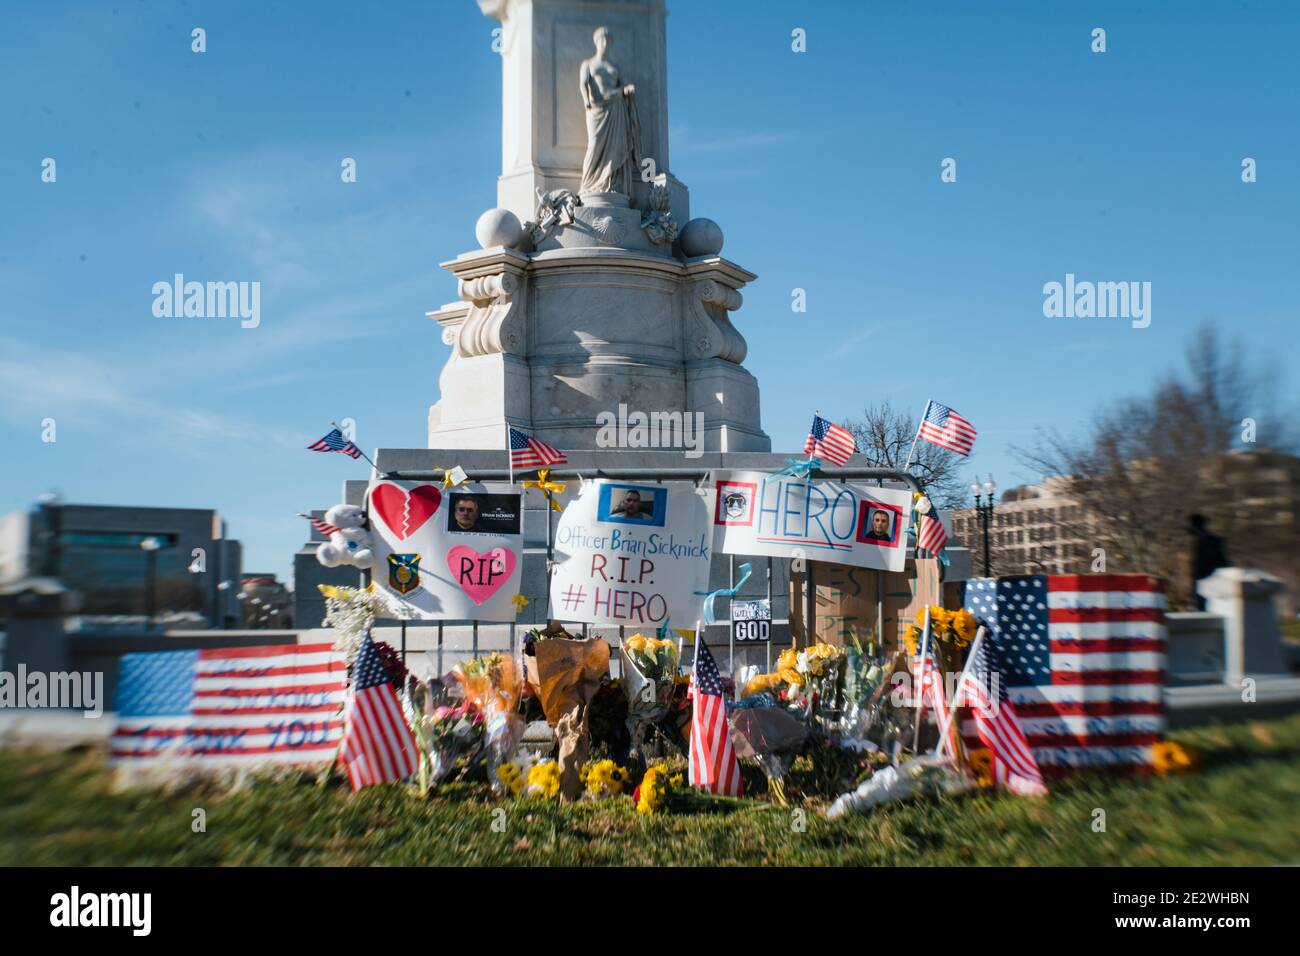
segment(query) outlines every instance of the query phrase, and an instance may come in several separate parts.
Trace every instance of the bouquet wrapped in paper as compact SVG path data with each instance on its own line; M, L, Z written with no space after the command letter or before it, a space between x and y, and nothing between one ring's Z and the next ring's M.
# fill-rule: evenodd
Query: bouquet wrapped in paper
M581 768L587 761L590 745L588 730L588 706L608 674L610 647L603 639L581 640L554 637L536 642L535 649L538 677L538 696L547 720L555 727L559 745L560 794L566 801L575 799L582 793Z
M626 639L622 646L623 674L628 700L627 726L632 740L632 755L639 755L646 735L652 725L667 714L672 703L675 683L678 672L677 648L674 641L636 634Z
M513 756L523 732L524 722L517 712L521 683L516 665L510 657L499 653L493 653L457 666L452 672L460 686L462 696L482 714L484 726L484 743L489 765L489 778L495 789L501 785L496 770Z

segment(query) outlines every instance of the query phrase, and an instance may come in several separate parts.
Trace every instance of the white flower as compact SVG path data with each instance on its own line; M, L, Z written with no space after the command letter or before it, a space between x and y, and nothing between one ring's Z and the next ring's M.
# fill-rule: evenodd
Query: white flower
M809 663L809 656L806 651L802 651L797 655L796 670L801 673L808 673L810 668Z
M922 496L916 501L915 510L922 515L930 513L932 506L930 501L927 496Z

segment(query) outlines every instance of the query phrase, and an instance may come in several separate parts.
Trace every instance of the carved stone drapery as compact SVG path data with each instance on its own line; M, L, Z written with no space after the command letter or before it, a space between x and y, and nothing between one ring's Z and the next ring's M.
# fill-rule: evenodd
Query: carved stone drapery
M716 357L738 364L742 363L747 353L747 342L730 321L728 313L740 308L743 298L740 292L713 279L703 279L693 286L687 302L689 321L686 344L688 356L695 359Z
M511 272L505 272L459 280L458 291L461 300L470 303L470 309L456 333L456 353L462 357L502 353L525 355L525 337L523 319L522 280Z

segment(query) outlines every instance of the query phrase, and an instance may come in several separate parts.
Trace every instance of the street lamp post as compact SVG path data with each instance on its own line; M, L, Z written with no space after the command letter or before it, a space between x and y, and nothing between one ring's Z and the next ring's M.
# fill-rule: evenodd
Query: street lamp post
M984 576L989 578L992 574L991 551L991 530L996 490L996 486L991 475L982 487L978 481L972 482L970 488L975 500L975 508L980 520L982 534L983 552ZM983 502L981 498L981 490L987 498L987 502Z
M156 612L156 556L161 544L158 538L150 535L141 541L140 546L146 557L146 625L152 627Z

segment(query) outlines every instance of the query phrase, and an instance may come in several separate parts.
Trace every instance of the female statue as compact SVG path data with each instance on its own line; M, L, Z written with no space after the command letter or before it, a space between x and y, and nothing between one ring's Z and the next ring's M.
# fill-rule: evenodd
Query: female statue
M582 63L580 73L580 83L585 109L588 143L583 165L580 193L597 192L618 192L630 197L638 162L640 132L634 99L635 89L633 84L621 85L618 68L606 57L613 38L603 25L593 35L597 54Z

